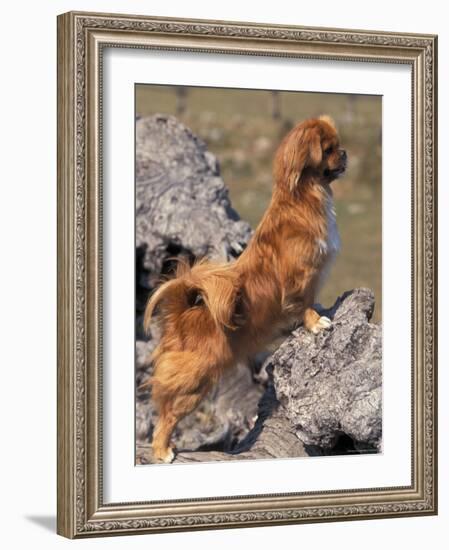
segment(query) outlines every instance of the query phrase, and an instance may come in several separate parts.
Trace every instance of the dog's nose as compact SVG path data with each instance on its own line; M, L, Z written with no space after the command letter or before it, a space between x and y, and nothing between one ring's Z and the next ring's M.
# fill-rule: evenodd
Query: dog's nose
M341 159L344 161L348 160L347 159L347 155L346 150L341 150L340 153Z

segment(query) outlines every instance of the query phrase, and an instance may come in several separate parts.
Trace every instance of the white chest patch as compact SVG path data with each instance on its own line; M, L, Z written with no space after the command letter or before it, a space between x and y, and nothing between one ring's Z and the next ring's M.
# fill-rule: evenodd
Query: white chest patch
M341 243L336 220L336 214L332 196L327 196L326 202L327 234L326 240L320 239L317 242L320 254L324 257L324 261L318 282L317 292L320 290L326 279L329 273L333 263L340 249Z

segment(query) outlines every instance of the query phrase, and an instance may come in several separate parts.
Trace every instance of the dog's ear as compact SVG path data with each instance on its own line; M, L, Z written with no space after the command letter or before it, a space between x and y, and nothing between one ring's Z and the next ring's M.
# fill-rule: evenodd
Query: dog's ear
M291 192L298 184L304 170L307 166L318 167L322 160L321 138L319 130L316 126L306 127L300 125L292 130L284 139L277 151L274 164L274 174L276 182L280 184L286 184Z
M314 167L318 167L322 160L322 156L321 137L319 131L315 128L309 129L309 137L308 135L309 143L309 165Z

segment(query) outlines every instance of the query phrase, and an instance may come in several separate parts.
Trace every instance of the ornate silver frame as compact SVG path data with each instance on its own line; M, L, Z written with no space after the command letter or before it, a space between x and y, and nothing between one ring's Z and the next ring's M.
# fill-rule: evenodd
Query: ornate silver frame
M214 21L201 21L121 15L69 12L58 17L58 522L57 533L72 538L106 535L221 528L437 514L437 414L436 341L437 291L436 178L437 36L427 35L296 27ZM413 179L412 276L413 280L412 419L412 485L405 487L262 496L231 497L139 503L104 504L102 494L101 388L102 356L101 294L102 286L101 224L102 220L101 121L102 52L104 47L151 48L212 53L319 58L323 59L409 64L412 69Z

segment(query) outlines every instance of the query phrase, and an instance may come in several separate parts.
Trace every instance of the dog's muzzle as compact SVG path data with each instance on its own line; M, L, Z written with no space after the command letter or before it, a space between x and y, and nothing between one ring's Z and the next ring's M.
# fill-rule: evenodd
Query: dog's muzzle
M346 171L347 163L347 154L345 150L340 150L339 155L340 153L340 165L336 168L331 170L329 169L325 169L323 173L323 175L327 178L331 180L338 178L341 175Z

